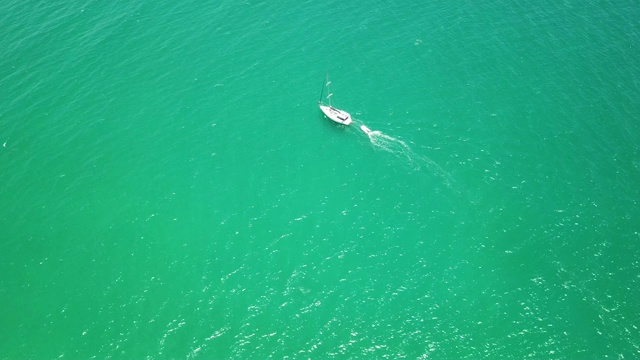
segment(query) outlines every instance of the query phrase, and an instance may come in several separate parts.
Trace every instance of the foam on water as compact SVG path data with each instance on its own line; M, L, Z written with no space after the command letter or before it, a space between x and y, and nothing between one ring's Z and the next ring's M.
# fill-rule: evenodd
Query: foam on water
M365 125L360 125L363 132L368 136L371 143L374 147L392 154L411 167L415 171L423 170L431 173L441 178L446 184L449 189L453 188L454 181L450 174L434 161L425 155L422 155L413 150L405 141L377 130L372 130Z

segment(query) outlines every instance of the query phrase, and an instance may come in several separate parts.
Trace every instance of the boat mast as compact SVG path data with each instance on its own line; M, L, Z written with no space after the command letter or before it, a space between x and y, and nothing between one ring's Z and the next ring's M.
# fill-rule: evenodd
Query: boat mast
M323 84L321 90L321 94L320 98L318 102L320 104L322 104L323 93L326 82L326 76L325 79L323 82Z
M328 93L327 98L329 103L329 107L332 107L331 102L331 96L333 95L330 91L330 90L329 86L331 82L328 77L328 73L326 73L326 85Z

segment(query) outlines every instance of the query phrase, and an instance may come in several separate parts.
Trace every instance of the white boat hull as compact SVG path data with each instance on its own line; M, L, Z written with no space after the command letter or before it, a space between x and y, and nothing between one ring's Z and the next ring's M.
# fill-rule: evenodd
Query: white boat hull
M349 125L353 122L350 114L342 110L337 109L331 106L327 106L319 103L319 106L322 111L328 118L337 123L345 125Z

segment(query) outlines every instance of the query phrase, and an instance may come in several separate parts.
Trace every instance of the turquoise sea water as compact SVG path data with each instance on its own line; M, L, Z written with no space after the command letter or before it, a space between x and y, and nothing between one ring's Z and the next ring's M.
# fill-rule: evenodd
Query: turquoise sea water
M640 8L635 1L331 2L304 1L60 2L8 0L0 4L0 240L0 359L316 359L339 358L478 359L631 359L640 357L640 22ZM344 128L325 119L316 105L326 70L330 73L335 104L353 114L356 123ZM377 132L368 137L358 129L363 123Z

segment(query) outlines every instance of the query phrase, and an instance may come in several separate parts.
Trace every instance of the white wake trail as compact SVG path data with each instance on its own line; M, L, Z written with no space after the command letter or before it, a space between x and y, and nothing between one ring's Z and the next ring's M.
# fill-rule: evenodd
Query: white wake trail
M421 168L419 160L420 156L415 153L404 141L385 134L380 131L372 131L366 135L368 135L371 143L375 146L396 156L406 161L414 170L418 170Z
M442 178L449 188L453 188L454 181L450 174L447 172L435 162L426 156L421 155L417 153L404 141L376 130L372 130L365 125L361 125L360 128L369 138L372 145L377 148L390 153L403 160L416 171L423 169L427 170Z

